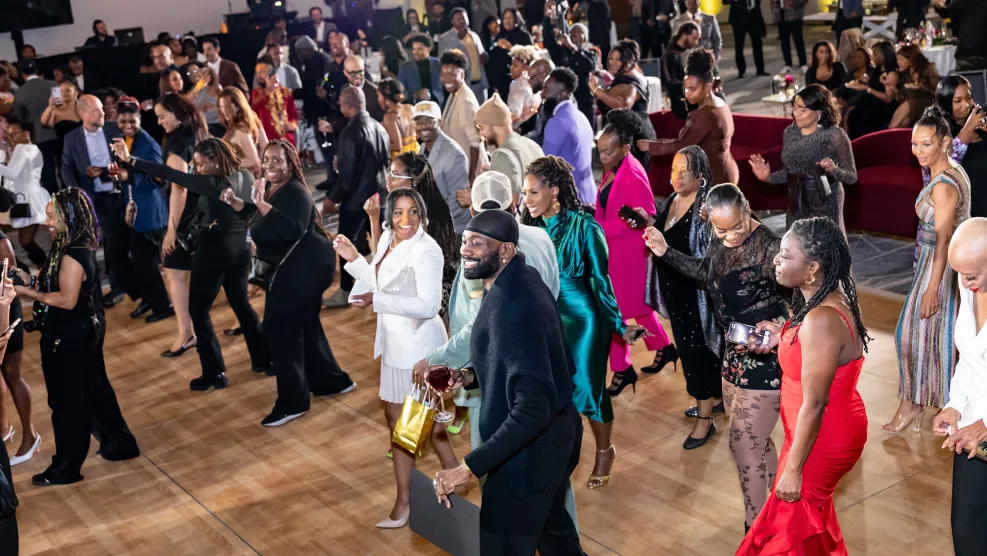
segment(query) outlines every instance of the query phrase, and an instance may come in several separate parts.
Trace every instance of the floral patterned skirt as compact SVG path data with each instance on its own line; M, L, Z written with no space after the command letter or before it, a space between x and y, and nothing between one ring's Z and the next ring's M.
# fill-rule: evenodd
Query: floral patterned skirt
M781 369L779 364L776 350L766 354L758 354L744 350L738 352L736 345L727 341L725 345L722 369L722 378L729 383L739 388L755 390L780 390L781 378Z

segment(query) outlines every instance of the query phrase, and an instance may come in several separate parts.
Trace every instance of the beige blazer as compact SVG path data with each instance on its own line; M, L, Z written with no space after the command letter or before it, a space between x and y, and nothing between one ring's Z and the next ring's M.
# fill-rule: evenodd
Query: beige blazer
M479 134L476 124L476 115L479 105L475 95L469 87L464 85L455 93L448 97L442 118L442 130L462 148L468 160L471 148L479 148L479 155L476 162L476 167L470 169L471 175L479 174L479 168L486 160L486 153L484 143Z

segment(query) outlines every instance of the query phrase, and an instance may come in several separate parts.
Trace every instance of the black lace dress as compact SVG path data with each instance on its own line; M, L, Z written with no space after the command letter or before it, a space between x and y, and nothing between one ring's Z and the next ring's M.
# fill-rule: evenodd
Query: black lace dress
M781 240L762 224L754 229L740 247L726 248L721 241L714 238L706 252L705 257L698 259L670 247L662 259L681 273L704 284L712 300L717 318L722 329L726 332L733 321L754 326L763 321L785 322L788 317L787 303L775 279L773 259L779 251ZM764 355L735 350L731 343L724 347L722 378L738 388L756 390L776 390L780 388L780 370L776 350Z

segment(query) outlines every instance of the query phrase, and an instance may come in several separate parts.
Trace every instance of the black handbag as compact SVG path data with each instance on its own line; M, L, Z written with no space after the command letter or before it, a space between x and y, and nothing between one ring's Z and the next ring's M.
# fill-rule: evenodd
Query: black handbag
M295 249L308 232L308 227L296 241L277 265L272 264L262 260L255 256L252 257L252 267L251 272L248 278L248 283L259 287L267 291L271 291L279 269Z
M11 207L10 214L10 218L30 218L32 214L30 203L26 202L26 196L22 193L15 193L16 203Z
M10 468L9 456L4 445L0 450L0 482L0 517L7 517L14 513L19 504L19 501L16 495L11 481L9 476Z
M197 210L185 230L177 230L176 242L181 249L185 251L190 255L194 255L196 247L203 231L202 223L204 216L201 210Z

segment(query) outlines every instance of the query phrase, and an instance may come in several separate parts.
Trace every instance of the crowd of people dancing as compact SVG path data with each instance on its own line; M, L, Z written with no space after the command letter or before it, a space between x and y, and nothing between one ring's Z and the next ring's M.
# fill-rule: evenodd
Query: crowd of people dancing
M901 374L898 412L882 427L891 434L922 426L924 413L940 409L932 428L954 452L953 535L957 555L980 554L987 540L983 519L987 464L971 458L987 438L987 365L977 344L987 261L987 120L964 76L940 76L914 45L865 44L846 30L838 50L826 41L813 47L806 86L791 101L792 122L783 133L780 168L755 153L747 163L758 181L788 187L785 233L781 237L760 221L746 197L732 148L733 115L722 93L719 26L690 0L681 7L648 1L645 46L658 54L673 113L686 121L677 138L658 138L648 113L649 90L638 40L610 41L584 12L549 0L540 11L494 10L474 28L464 7L433 2L426 21L409 9L406 32L385 52L376 83L358 44L310 10L311 31L291 41L280 19L259 52L251 87L236 63L222 58L219 38L166 37L151 46L145 72L159 77L157 96L147 103L116 89L100 89L79 61L57 83L42 78L33 57L0 74L0 132L6 152L0 201L27 261L19 260L7 236L0 234L0 258L10 270L0 286L2 373L0 396L9 391L21 422L21 442L11 458L0 448L0 500L14 500L9 469L31 460L42 448L21 366L25 331L40 331L39 349L55 439L51 465L32 479L40 487L80 482L92 433L106 461L134 459L141 451L121 412L103 357L106 313L130 298L131 317L152 324L174 317L174 336L160 356L176 359L196 350L201 369L188 386L199 393L231 386L211 311L221 288L239 324L221 334L244 337L253 372L276 378L276 396L261 426L280 427L310 412L312 396L345 395L357 386L337 361L320 319L323 309L371 309L377 315L373 357L380 358L379 396L391 439L408 399L429 385L457 407L452 423L436 423L428 438L442 466L433 483L439 503L474 476L483 479L480 538L483 553L581 554L574 497L580 488L605 489L617 469L614 400L641 385L630 347L639 342L654 355L645 375L682 367L692 427L682 449L702 449L718 432L712 414L724 413L743 500L745 535L736 554L846 554L832 493L863 453L868 421L857 386L869 340L855 287L843 210L846 186L858 181L850 138L883 128L912 126L912 152L923 171L914 277L894 336ZM390 442L396 488L392 510L375 527L404 528L411 514L411 470L424 454ZM656 200L648 174L651 158L671 155L671 197ZM592 469L583 484L570 480L580 457L584 416L593 437ZM755 62L761 74L760 32L741 5L730 24L756 37ZM0 547L12 527L16 547L14 511L0 504ZM449 438L469 428L471 451L459 459ZM320 160L328 177L311 188L304 170ZM786 13L780 25L801 44L801 21ZM5 412L0 410L4 442L16 434ZM43 224L53 239L47 251L36 240ZM105 42L106 24L96 22L94 48ZM770 438L780 418L785 433L782 447ZM254 295L265 296L262 316L249 303ZM436 373L448 373L448 387L435 387ZM338 231L326 229L328 215L337 215ZM741 31L736 52L744 74Z

